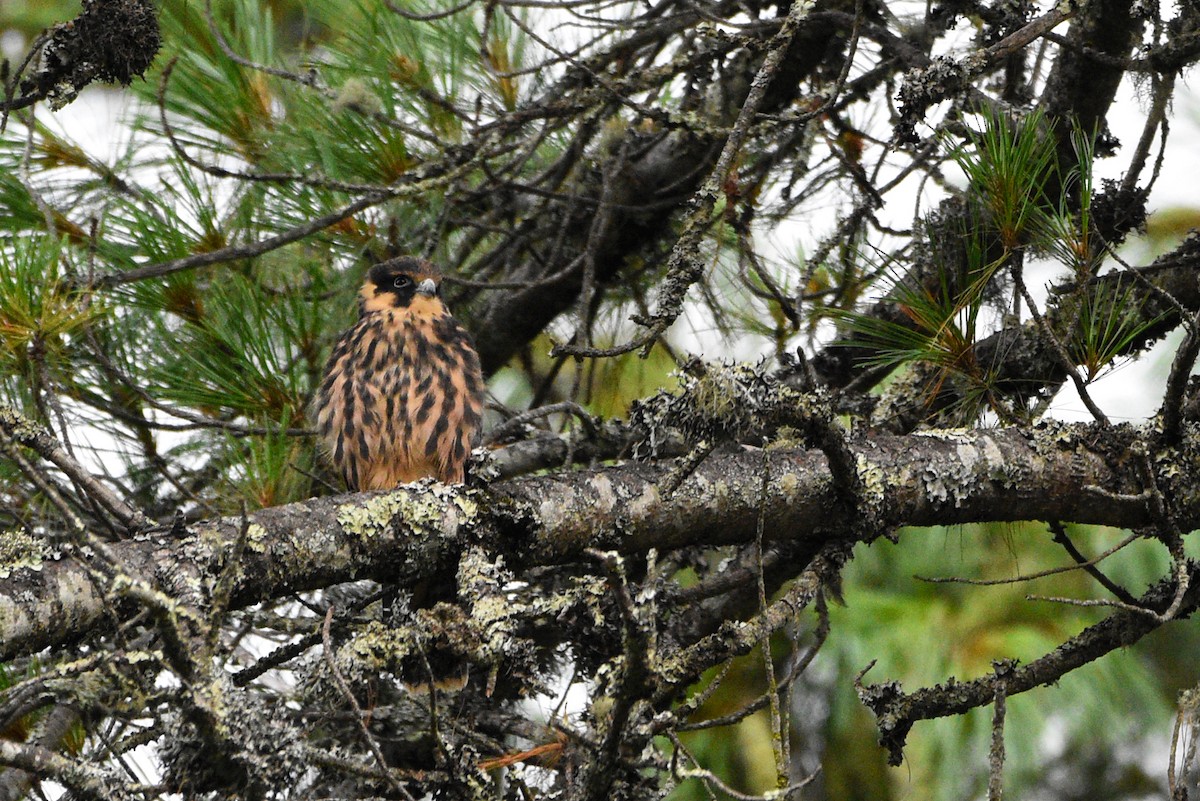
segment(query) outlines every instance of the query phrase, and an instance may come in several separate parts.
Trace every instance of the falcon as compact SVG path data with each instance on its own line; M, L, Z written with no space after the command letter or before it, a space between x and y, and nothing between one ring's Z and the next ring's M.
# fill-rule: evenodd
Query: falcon
M466 462L480 431L484 388L479 359L469 336L446 308L440 296L441 274L431 262L411 257L400 257L371 266L359 294L359 321L340 335L327 362L315 405L316 422L328 457L352 491L382 490L429 476L445 483L463 483Z

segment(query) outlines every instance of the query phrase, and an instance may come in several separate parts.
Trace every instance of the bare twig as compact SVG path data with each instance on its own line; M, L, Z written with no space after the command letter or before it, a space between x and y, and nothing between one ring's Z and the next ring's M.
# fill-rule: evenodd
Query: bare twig
M1200 731L1200 718L1197 713L1200 708L1200 688L1191 688L1180 692L1178 700L1178 711L1173 728L1168 766L1168 788L1171 801L1185 801L1189 798L1187 776L1193 768ZM1180 737L1182 731L1186 744L1182 754L1179 753Z
M797 782L792 782L768 794L756 795L739 792L721 780L716 774L702 767L691 752L676 734L672 733L668 735L674 747L674 752L671 762L672 773L676 780L698 779L737 801L773 801L773 799L789 799L795 793L809 784L819 775L819 770ZM693 767L684 769L679 763L678 755L684 755Z
M789 747L790 735L790 719L781 711L779 697L780 688L773 661L770 636L761 641L764 672L767 680L767 691L773 736L777 776L782 777L787 775L790 763ZM756 525L755 554L758 565L757 576L759 611L764 612L767 607L766 583L763 562L765 518L770 480L769 462L764 441L760 501Z
M686 720L720 684L720 679L732 664L727 662L722 669L722 674L698 696L701 700L697 703L695 698L689 698L685 703L673 711L673 716L655 720L654 731L670 730L681 732L718 728L736 724L768 705L774 694L768 691L749 703L729 714L692 723L674 723L673 720ZM823 596L819 596L814 605L818 615L818 624L813 645L800 657L795 658L787 674L778 684L779 689L787 689L805 672L827 639L830 629L827 603Z
M1103 559L1120 550L1135 539L1137 535L1130 535L1115 546L1091 560L1086 559L1078 550L1068 536L1065 526L1061 522L1055 521L1050 524L1054 541L1062 545L1078 566L1083 569L1118 599L1127 604L1136 605L1136 599L1125 589L1111 580L1101 571L1096 567Z
M1200 350L1200 310L1193 317L1184 339L1173 358L1159 415L1162 421L1162 437L1165 443L1173 445L1180 441L1183 418L1184 397L1188 381Z
M959 577L939 577L915 576L916 580L931 583L951 583L975 586L997 586L1028 582L1049 576L1080 570L1085 570L1122 601L1132 606L1136 604L1136 600L1118 585L1113 583L1099 571L1094 569L1096 565L1135 541L1141 539L1140 535L1134 534L1128 535L1116 545L1089 560L1078 551L1066 536L1065 530L1059 522L1051 523L1051 529L1055 534L1054 541L1060 543L1078 563L1002 579L974 579Z
M709 224L711 215L721 194L722 187L751 129L771 83L779 69L785 54L807 13L809 4L803 0L795 0L778 32L771 39L767 52L738 115L731 128L717 161L702 185L693 196L690 210L683 222L681 232L668 258L667 273L659 293L657 310L648 318L636 320L648 330L629 342L615 348L599 349L562 345L555 349L555 355L562 353L579 356L614 356L640 349L646 354L653 343L660 337L682 312L684 300L691 286L702 277L700 241Z
M596 419L577 403L567 401L527 410L515 415L491 431L487 438L487 442L498 442L521 431L524 426L534 421L551 415L567 413L575 416L582 423L587 436L594 438L598 432Z
M1016 666L1013 660L1003 660L992 663L996 678L993 705L992 736L989 757L988 801L1001 801L1003 793L1003 771L1005 760L1004 728L1006 712L1006 687L1003 678Z
M46 431L6 404L0 404L0 429L15 442L30 448L57 467L86 492L88 497L96 501L127 527L134 530L143 528L149 523L143 513L129 506L70 457Z
M1117 649L1129 646L1163 625L1162 617L1152 611L1169 607L1176 594L1177 581L1171 577L1153 585L1138 601L1138 606L1128 608L1116 602L1078 602L1078 605L1117 607L1110 616L1069 639L1051 652L1026 664L1014 668L1005 681L1005 695L1009 697L1058 680L1064 675ZM901 764L905 739L915 722L964 713L970 709L987 705L995 700L996 675L990 675L966 682L951 680L947 684L924 688L908 694L903 693L898 683L859 686L860 699L875 713L881 736L881 743L888 749L890 764ZM1180 609L1190 611L1196 608L1199 600L1193 582Z
M746 654L773 632L793 621L802 610L819 597L827 582L835 581L840 569L850 556L849 545L839 542L833 542L823 548L787 590L756 617L730 630L724 629L703 638L698 642L673 654L662 673L672 677L672 681L663 685L655 694L656 699L662 700L671 697L706 669L731 657Z
M341 673L336 663L335 652L330 634L331 625L335 609L331 605L326 614L321 631L324 660L336 685L344 698L351 707L363 739L374 757L381 772L388 783L400 796L408 801L415 801L404 785L394 776L376 739L367 726L367 717Z
M1060 361L1060 365L1071 379L1081 400L1097 422L1107 427L1111 424L1107 417L1090 396L1087 386L1066 349L1046 319L1041 313L1023 281L1023 271L1018 261L1011 271L1016 286L1036 324Z

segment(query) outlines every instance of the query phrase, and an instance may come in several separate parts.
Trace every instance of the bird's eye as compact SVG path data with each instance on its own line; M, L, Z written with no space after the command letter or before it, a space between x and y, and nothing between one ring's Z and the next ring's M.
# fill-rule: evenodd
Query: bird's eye
M394 288L403 288L411 284L412 282L411 278L406 275L400 275L395 277L393 284Z

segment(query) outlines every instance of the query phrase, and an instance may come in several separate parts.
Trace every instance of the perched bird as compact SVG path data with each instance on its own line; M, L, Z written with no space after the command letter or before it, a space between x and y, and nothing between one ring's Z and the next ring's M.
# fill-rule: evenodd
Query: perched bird
M315 409L319 431L331 460L352 491L386 489L430 475L445 483L462 483L465 464L479 434L484 387L478 356L466 331L454 319L440 298L441 274L430 262L410 257L400 257L371 266L359 295L359 320L339 337L326 366Z

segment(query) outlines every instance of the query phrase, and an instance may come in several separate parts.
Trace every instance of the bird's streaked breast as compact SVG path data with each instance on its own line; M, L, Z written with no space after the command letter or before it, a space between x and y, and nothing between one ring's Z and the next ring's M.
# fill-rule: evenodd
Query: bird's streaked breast
M317 423L332 460L352 489L384 489L431 474L445 482L461 482L466 461L479 433L484 389L478 358L467 335L436 298L417 296L406 309L388 309L365 314L335 345L317 400Z

